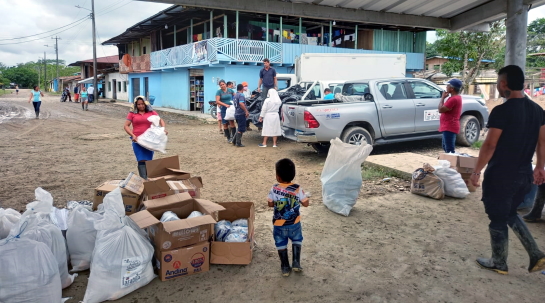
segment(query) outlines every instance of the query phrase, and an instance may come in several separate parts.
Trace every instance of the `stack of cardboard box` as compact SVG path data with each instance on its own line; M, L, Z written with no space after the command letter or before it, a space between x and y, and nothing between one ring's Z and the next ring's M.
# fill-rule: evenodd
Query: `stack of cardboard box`
M104 196L120 186L126 215L130 215L137 212L141 201L144 188L144 179L141 178L133 173L130 173L126 179L122 180L111 180L105 182L96 188L93 201L93 209L96 210L99 204L103 204Z
M180 170L179 156L174 156L145 162L149 179L144 183L144 193L147 200L155 199L179 193L187 192L194 198L200 198L200 190L203 186L202 179L199 177L191 177L190 173Z
M476 166L479 157L473 157L454 154L445 154L447 153L439 155L438 160L448 160L450 163L452 168L461 174L462 178L465 182L470 192L475 192L477 188L470 183L470 178Z

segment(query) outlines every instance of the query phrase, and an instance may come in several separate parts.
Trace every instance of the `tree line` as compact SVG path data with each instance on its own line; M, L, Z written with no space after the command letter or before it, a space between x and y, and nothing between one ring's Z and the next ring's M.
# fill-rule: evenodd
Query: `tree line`
M37 61L31 61L24 63L19 63L14 66L8 66L0 62L0 85L9 86L10 83L14 83L18 84L20 88L30 88L36 85L46 88L50 85L47 84L53 79L56 78L56 60L52 59L45 60L41 59ZM70 76L81 71L79 67L74 67L66 66L65 60L59 60L59 64L58 68L59 72L59 77Z

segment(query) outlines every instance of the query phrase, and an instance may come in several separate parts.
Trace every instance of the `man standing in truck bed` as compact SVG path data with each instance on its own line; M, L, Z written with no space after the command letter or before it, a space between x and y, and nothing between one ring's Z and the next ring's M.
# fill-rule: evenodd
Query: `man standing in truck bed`
M268 58L265 58L264 60L263 58L264 68L260 70L258 89L258 91L262 92L262 96L264 100L265 99L267 98L268 90L273 88L277 89L278 86L277 81L276 72L274 68L270 67L270 62ZM261 89L262 84L263 85L263 89L261 90Z

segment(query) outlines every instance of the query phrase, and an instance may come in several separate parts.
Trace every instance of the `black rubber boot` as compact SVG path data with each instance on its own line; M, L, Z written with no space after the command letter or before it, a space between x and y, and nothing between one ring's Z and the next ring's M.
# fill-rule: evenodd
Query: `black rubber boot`
M229 141L230 137L230 134L229 129L225 129L223 130L224 132L224 136L225 136L227 141Z
M236 146L239 147L246 147L241 143L241 139L243 135L243 133L237 133L236 136Z
M35 111L36 119L39 119L39 111Z
M545 254L541 251L539 249L534 239L523 220L518 215L512 219L508 223L509 225L517 236L525 248L530 258L530 264L527 270L531 273L545 269Z
M230 130L230 135L229 140L228 142L233 144L234 146L236 143L235 138L237 131L236 133L236 128L232 128L228 129Z
M282 275L285 277L289 276L291 272L291 268L289 262L288 252L287 249L282 249L284 250L278 250L278 253L281 261L281 265Z
M145 162L138 162L138 171L141 178L146 179L147 179L147 171L146 167Z
M536 195L532 210L527 214L523 216L524 221L531 223L541 221L542 212L545 205L545 184L541 184L543 185L538 186L537 194Z
M489 270L494 271L500 274L508 274L508 268L506 263L508 254L508 230L502 231L489 228L491 242L492 254L492 258L477 258L476 262L482 267Z
M293 260L292 265L293 271L298 272L302 271L303 269L300 264L301 252L301 245L296 244L292 244L292 250Z

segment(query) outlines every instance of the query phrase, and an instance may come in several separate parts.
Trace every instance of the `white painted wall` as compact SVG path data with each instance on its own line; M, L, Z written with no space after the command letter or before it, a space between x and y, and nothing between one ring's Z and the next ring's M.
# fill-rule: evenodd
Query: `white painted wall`
M110 73L106 75L105 82L105 88L106 98L112 99L114 95L114 89L116 90L116 99L119 100L128 101L128 93L130 90L128 76L128 74L121 74L118 72L114 73ZM114 87L113 80L116 80L116 85Z

